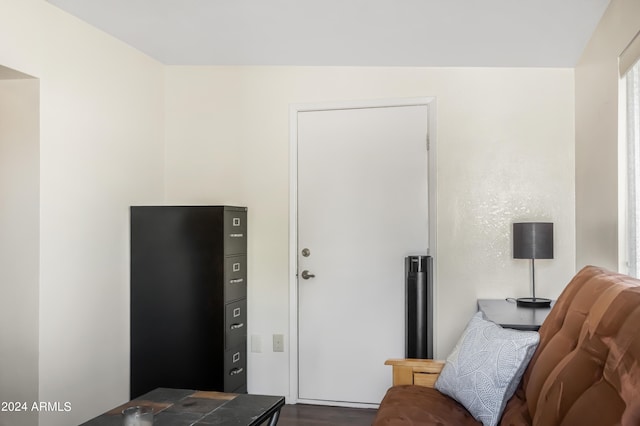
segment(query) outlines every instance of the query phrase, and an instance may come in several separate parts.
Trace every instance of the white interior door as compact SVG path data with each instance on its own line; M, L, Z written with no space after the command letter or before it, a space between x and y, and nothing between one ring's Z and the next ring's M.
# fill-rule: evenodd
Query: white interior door
M391 370L383 365L387 358L404 356L404 257L413 254L426 254L428 242L428 164L427 137L428 107L424 105L298 112L298 370L298 400L378 404L391 383Z

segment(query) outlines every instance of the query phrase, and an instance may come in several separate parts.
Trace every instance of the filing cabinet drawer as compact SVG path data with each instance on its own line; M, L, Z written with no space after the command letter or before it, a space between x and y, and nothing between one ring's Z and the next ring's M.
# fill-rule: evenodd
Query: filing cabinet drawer
M242 254L246 253L247 241L246 235L247 229L247 215L246 211L225 210L224 215L224 255L237 254Z
M226 257L224 260L224 296L225 302L246 298L247 292L247 278L246 265L247 259L245 254L240 256Z
M224 359L225 378L224 379L224 392L232 392L246 384L246 368L247 364L246 359L246 345L240 345L225 352Z
M246 342L247 328L246 299L235 302L230 303L225 306L225 348L230 348Z

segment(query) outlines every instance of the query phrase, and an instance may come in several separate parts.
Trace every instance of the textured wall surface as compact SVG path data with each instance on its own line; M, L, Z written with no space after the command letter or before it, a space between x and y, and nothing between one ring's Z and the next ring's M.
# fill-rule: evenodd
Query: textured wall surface
M167 162L166 171L167 202L176 203L237 203L249 206L249 276L249 313L252 320L249 332L270 339L271 333L286 333L291 322L289 307L289 104L429 96L437 97L437 126L433 131L437 168L436 329L436 354L441 358L449 353L476 308L477 297L515 297L529 295L530 261L511 259L511 222L516 221L553 221L556 227L556 259L536 263L539 296L556 297L575 272L574 219L574 112L573 69L465 69L286 67L167 67L166 80ZM249 353L249 387L251 392L289 394L289 353Z

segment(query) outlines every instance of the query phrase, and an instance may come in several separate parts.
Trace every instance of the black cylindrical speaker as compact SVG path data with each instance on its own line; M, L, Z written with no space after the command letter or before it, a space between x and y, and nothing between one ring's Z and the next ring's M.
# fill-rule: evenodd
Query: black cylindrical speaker
M433 355L433 295L432 272L432 256L407 256L405 260L406 304L405 342L407 358L431 359Z

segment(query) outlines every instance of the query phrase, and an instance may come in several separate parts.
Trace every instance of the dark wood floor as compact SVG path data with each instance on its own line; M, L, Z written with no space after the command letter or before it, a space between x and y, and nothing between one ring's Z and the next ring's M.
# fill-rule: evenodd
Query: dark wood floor
M351 408L298 404L292 405L285 405L281 410L278 426L371 426L373 420L377 410L373 409Z

